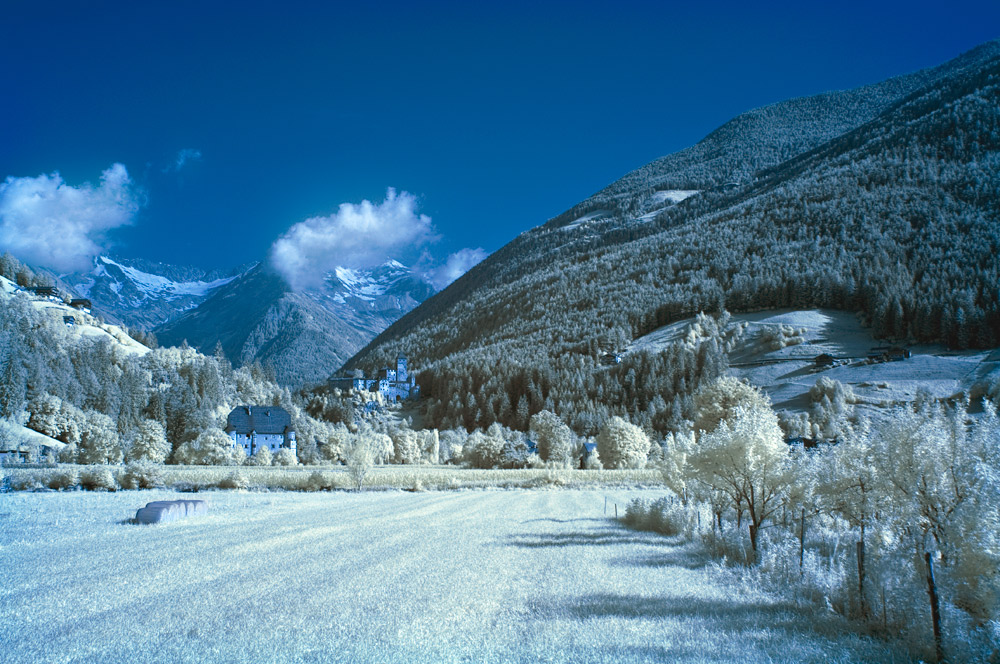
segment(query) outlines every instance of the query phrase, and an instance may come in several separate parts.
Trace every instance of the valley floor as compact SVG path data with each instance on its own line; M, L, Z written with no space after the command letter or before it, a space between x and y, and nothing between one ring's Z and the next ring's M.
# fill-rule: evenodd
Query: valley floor
M604 514L636 495L660 496L662 492L603 490L463 490L443 492L299 493L209 492L195 496L210 501L210 514L164 525L140 526L124 524L147 501L191 496L164 491L0 494L0 659L8 663L33 662L796 662L910 661L903 652L850 634L834 617L810 615L785 602L725 585L693 546L680 546L659 535L626 530Z

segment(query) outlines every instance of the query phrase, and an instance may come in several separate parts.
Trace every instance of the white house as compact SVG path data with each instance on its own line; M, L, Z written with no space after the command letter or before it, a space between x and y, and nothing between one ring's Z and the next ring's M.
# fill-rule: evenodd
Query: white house
M267 449L273 454L284 447L296 452L296 434L292 427L289 413L279 406L240 406L233 409L227 418L226 432L234 448L239 448L249 457L263 447Z

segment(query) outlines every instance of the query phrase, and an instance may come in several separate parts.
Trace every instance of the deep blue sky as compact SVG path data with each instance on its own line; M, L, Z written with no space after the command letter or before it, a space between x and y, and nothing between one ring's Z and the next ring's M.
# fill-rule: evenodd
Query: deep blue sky
M113 162L122 162L147 196L133 226L114 233L122 254L218 268L263 258L279 234L308 216L330 214L340 203L382 199L388 186L414 193L442 238L432 251L439 258L464 246L495 250L520 232L543 222L639 165L690 145L741 111L791 97L853 87L938 64L1000 34L1000 2L903 2L675 3L665 2L443 3L302 3L120 2L8 2L0 16L0 178L59 172L68 183L95 182ZM183 148L202 153L179 170L169 168Z

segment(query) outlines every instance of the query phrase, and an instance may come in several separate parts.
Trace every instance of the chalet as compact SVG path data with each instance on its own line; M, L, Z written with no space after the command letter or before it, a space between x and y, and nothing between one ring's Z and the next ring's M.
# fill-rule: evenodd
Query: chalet
M56 287L52 286L38 286L34 287L29 287L25 289L28 293L38 298L47 299L62 303L63 301Z
M618 353L606 353L600 356L600 361L602 365L613 365L621 363L622 359L622 355Z
M374 378L366 378L359 370L348 376L336 377L329 379L328 384L331 389L353 390L374 392L378 392L391 401L398 401L419 396L419 387L415 382L415 377L408 372L407 360L405 356L399 355L396 360L395 368L386 367L378 371Z
M584 442L579 464L579 469L584 469L587 467L587 463L591 456L597 453L597 445L593 442Z
M815 364L816 368L833 366L835 363L835 358L831 355L827 353L823 353L815 358Z
M91 301L89 299L81 298L70 299L69 306L75 309L77 309L86 313L91 313L92 305Z
M823 440L799 436L788 438L785 441L789 447L800 446L805 449L815 449L821 445L835 445L838 443L838 439L827 440Z
M868 354L867 357L870 362L877 362L900 361L912 357L909 349L897 346L880 346L871 349Z
M231 447L241 449L248 457L265 447L273 454L281 449L291 449L294 454L296 450L296 434L292 427L289 413L283 408L276 406L240 406L233 409L227 418L227 425L225 430L231 441Z
M64 324L68 327L74 327L76 322L75 317L71 316L63 316L63 320Z

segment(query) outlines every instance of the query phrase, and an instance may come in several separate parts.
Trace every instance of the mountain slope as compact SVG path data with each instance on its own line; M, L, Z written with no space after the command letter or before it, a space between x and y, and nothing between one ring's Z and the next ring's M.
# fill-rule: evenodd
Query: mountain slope
M691 389L692 372L682 384L660 384L656 394L634 394L619 385L629 371L640 381L645 364L595 372L595 357L600 348L619 348L652 329L698 311L817 306L864 312L877 336L949 343L957 347L994 345L1000 325L998 308L1000 185L1000 42L990 42L939 68L854 91L789 102L766 108L774 126L802 124L800 109L838 99L833 109L854 106L846 100L872 98L871 90L894 91L864 113L823 125L830 131L848 130L819 142L789 143L789 149L808 149L782 162L769 133L735 132L734 154L771 154L753 163L763 168L737 187L713 186L732 175L711 157L722 130L703 140L706 180L677 179L699 170L690 156L662 159L636 172L655 174L656 186L703 191L649 214L644 207L650 178L629 176L547 224L522 234L445 290L397 322L347 364L372 368L402 350L421 368L433 425L484 424L493 416L516 426L524 413L552 406L582 431L591 426L584 410L626 415L660 430L684 414L685 403L670 404ZM485 395L467 403L471 380ZM823 133L801 129L790 136L817 136ZM486 365L492 374L472 379Z
M403 265L393 261L370 270L349 270L342 268L328 276L322 288L295 293L268 265L261 264L219 288L201 305L155 330L161 343L177 345L185 340L203 352L211 353L219 343L229 359L238 365L257 361L272 368L280 383L294 385L322 380L379 332L433 293L433 288Z

